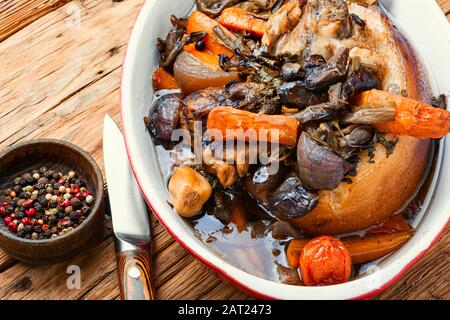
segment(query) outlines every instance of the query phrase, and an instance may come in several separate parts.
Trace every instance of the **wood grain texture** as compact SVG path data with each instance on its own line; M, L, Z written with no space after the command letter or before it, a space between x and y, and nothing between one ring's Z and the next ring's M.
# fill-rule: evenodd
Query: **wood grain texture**
M48 13L70 1L71 0L6 0L4 1L0 1L0 41L1 41Z
M133 23L144 0L126 0L116 3L111 0L84 0L71 2L50 10L17 27L0 45L0 55L2 69L0 73L0 150L16 142L41 137L62 138L78 145L90 153L103 171L102 142L102 123L104 114L108 113L120 124L119 93L121 65L126 45ZM78 256L59 264L36 267L17 262L0 251L0 300L11 299L120 299L115 252L111 229L111 221L107 219L96 245ZM221 280L177 244L156 219L152 217L154 238L153 245L153 265L158 299L253 299ZM449 286L450 228L435 246L392 287L380 295L377 299L450 299ZM68 290L66 283L68 278L67 267L77 264L81 270L81 289ZM79 28L69 27L71 5L80 8L81 19ZM48 3L52 1L8 0L0 2L0 6L15 3L29 4ZM10 28L11 24L0 18L0 31ZM443 8L450 7L450 1L439 1ZM31 13L17 5L18 10L24 15Z

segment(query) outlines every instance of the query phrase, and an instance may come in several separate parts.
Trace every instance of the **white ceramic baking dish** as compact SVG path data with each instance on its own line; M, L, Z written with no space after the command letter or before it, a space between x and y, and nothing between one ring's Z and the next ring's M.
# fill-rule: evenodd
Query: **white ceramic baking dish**
M191 227L178 215L172 209L168 203L169 196L157 160L154 147L142 120L148 113L152 100L151 75L157 66L158 56L156 45L156 38L165 36L170 28L169 19L170 15L185 16L193 7L193 0L148 0L140 12L129 42L124 64L121 89L121 107L124 136L130 161L135 175L145 198L160 221L177 241L192 254L219 274L253 295L264 298L283 299L357 299L366 298L377 294L392 284L415 263L419 260L438 239L449 223L450 209L450 199L448 195L450 191L449 138L442 140L436 172L422 211L414 222L417 230L413 238L399 250L381 262L367 273L345 284L325 287L303 287L286 285L262 279L242 271L211 250L194 236ZM450 27L435 0L383 0L382 4L391 19L410 41L426 66L434 94L441 93L450 94Z

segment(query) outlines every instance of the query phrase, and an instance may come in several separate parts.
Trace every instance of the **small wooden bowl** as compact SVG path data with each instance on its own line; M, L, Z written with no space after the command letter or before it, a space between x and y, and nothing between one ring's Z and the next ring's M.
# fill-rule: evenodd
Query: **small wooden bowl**
M75 171L85 180L87 187L96 198L90 214L78 227L64 235L49 239L39 240L31 240L20 238L8 230L4 223L0 220L0 245L4 251L16 259L30 264L44 264L60 262L78 253L89 245L101 229L104 213L104 186L101 172L96 163L86 152L74 145L64 141L48 139L38 139L17 144L0 153L0 191L12 187L14 178L34 169L38 169L43 166L62 172Z

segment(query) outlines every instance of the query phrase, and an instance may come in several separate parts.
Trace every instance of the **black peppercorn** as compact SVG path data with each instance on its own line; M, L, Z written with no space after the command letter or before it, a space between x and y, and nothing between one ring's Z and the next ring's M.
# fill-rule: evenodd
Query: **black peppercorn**
M29 196L26 192L23 192L19 193L19 198L22 199L28 199L29 197Z
M22 187L24 187L28 184L27 183L24 179L20 178L19 182L18 180L18 185Z
M61 219L65 218L67 215L64 210L63 211L58 213L58 218Z
M38 199L38 203L42 206L44 207L47 206L48 202L46 198L44 197L46 196L40 196Z
M31 234L33 231L33 227L29 225L25 225L27 226L24 226L23 232L27 235L31 235Z
M38 224L33 227L34 232L39 233L43 232L42 231L42 226Z
M17 193L15 194L19 194L22 190L22 187L19 185L17 185L13 187L13 191Z
M25 234L23 230L22 230L18 232L17 235L18 237L23 238L25 237Z
M206 45L204 41L202 40L198 40L195 45L196 50L200 51L204 51L206 49Z
M50 179L52 177L53 173L54 172L48 171L47 171L43 173L43 176L48 179Z
M83 206L81 210L82 210L84 216L86 217L90 214L91 210L90 207L86 206Z
M79 217L77 213L78 212L73 212L70 214L70 218L72 222L77 223L78 223L79 219Z
M20 220L21 220L26 217L26 216L25 212L20 211L16 214L16 218Z
M31 176L29 178L25 180L28 185L30 185L34 183L35 179Z
M44 234L45 238L51 238L53 234L50 230L47 230Z
M58 173L54 173L52 176L53 179L58 180L60 177Z
M49 200L48 206L51 208L56 208L58 204L57 201L53 200L51 200L50 202Z
M39 169L39 173L43 174L44 173L48 170L47 167L44 166Z

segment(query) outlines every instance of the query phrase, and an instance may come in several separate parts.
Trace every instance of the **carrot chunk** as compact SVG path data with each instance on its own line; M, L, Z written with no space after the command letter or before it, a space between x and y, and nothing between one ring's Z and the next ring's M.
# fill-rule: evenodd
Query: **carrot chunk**
M412 228L411 227L403 216L399 215L386 219L379 224L372 227L368 230L368 234L372 235L379 234L390 234L398 232L411 232Z
M434 107L423 102L407 98L400 95L396 95L388 92L377 90L371 90L362 93L354 99L353 103L357 106L372 107L376 107L386 103L394 103L396 110L395 120L386 123L374 124L374 127L385 133L410 136L423 139L437 138L442 138L450 132L450 113L446 110Z
M410 232L398 232L390 234L383 234L369 235L363 238L360 238L342 241L344 245L350 253L352 259L352 263L357 264L361 264L376 260L400 248L405 242L411 238L413 232L409 231ZM307 242L308 241L302 239L300 240L293 240L288 246L286 253L287 259L289 266L295 269L299 267L301 253Z
M216 55L220 55L223 54L231 58L231 57L235 56L233 52L224 46L213 36L215 27L220 25L218 22L204 14L198 11L194 11L191 15L188 20L186 31L189 34L193 32L206 32L209 34L203 40L205 43L207 49ZM232 38L236 37L232 33L227 30L223 30Z
M229 29L235 31L247 31L251 34L260 38L264 35L266 28L266 21L257 18L249 12L240 8L235 7L231 7L224 10L218 20L219 23Z
M158 91L168 89L178 89L179 87L173 75L172 75L162 68L159 68L153 73L152 78L152 82L154 91Z
M290 117L282 115L267 115L254 113L229 107L215 107L208 116L207 125L208 130L218 130L221 134L224 140L244 140L248 141L253 140L272 142L276 142L277 136L280 144L294 146L297 144L300 125L299 121Z
M346 241L343 242L347 248L351 253L353 264L360 264L372 261L380 258L400 248L405 242L411 238L412 233L408 232L397 233L384 235L369 236L365 238Z
M189 44L184 47L184 50L190 53L206 64L210 67L217 70L222 70L220 67L219 60L219 56L214 54L209 51L199 51L195 48L195 44Z
M295 239L297 240L292 240L288 246L286 252L287 261L290 267L296 269L299 267L300 257L302 251L308 242L307 240L301 239Z

